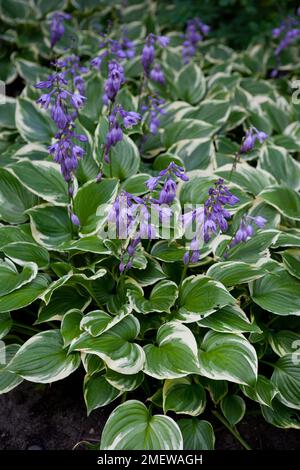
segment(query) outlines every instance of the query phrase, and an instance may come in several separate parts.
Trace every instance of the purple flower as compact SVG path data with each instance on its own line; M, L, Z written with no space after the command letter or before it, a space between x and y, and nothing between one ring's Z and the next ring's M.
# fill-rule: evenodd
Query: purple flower
M111 102L115 101L116 96L125 80L124 72L124 68L117 62L114 60L109 63L108 68L108 78L105 83L104 87L105 95Z
M60 100L59 100L52 106L51 111L51 117L56 124L59 129L64 129L71 118L66 114L61 104Z
M260 143L262 143L269 137L266 133L262 131L258 131L255 127L253 127L246 131L246 134L243 140L239 153L241 154L251 152L254 148L256 140L259 140Z
M195 18L188 21L184 37L185 39L183 43L182 54L184 64L188 64L190 60L196 53L198 44L202 41L203 37L207 35L210 31L210 27L202 22L199 18Z
M169 45L170 39L168 37L164 36L157 36L157 41L161 47L165 48L166 47Z
M155 64L155 65L151 71L150 74L150 78L154 81L161 84L164 84L165 80L164 73L162 70L160 65L159 64Z
M50 26L50 34L51 48L53 48L55 44L59 41L64 34L65 29L64 26L64 20L70 20L72 16L68 14L63 12L57 12L53 14Z
M141 119L141 118L140 114L133 111L129 111L131 112L124 112L123 119L123 123L126 129L127 128L131 128L137 124Z
M155 53L154 45L151 42L150 44L146 44L143 49L142 52L141 60L146 76L148 76L150 71L151 66L154 61Z
M80 222L78 217L73 213L71 213L71 220L73 224L73 225L80 226Z
M86 99L87 98L77 93L72 93L71 96L70 101L73 107L77 110L83 107L84 103Z
M45 94L41 95L39 99L38 98L37 103L41 105L42 108L46 109L48 108L51 101L51 93L47 94Z
M252 217L248 215L244 215L241 220L240 225L233 238L229 245L229 249L236 245L242 242L245 242L253 236L254 232L254 228L253 223L260 229L264 228L265 224L267 220L261 216Z

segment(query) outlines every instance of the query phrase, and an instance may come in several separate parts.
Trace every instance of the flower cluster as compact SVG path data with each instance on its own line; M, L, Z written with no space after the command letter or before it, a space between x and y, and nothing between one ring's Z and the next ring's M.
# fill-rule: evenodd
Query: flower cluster
M169 38L165 36L158 36L151 33L147 36L146 43L143 48L141 57L141 61L144 71L145 76L161 84L163 84L165 80L164 74L159 64L158 63L154 64L155 58L155 46L157 42L161 47L165 48L169 43Z
M242 242L246 241L253 236L254 232L254 228L256 227L260 229L264 228L265 224L267 220L261 216L254 217L247 215L242 217L239 228L236 232L232 240L229 245L230 248Z
M153 199L151 200L160 204L171 204L174 200L176 196L176 190L177 188L175 179L178 178L184 181L188 181L189 179L185 173L184 168L177 165L172 161L165 170L160 171L159 175L155 177L151 177L146 183L147 186L150 191L154 191L159 187L161 187L159 191L157 199Z
M103 38L100 43L99 47L102 52L92 59L91 63L92 67L98 70L100 69L102 62L105 57L110 57L116 59L116 60L121 59L132 59L135 55L135 46L133 42L123 35L120 41L109 38L105 35L103 35Z
M183 260L185 264L194 263L198 261L200 256L200 246L202 242L208 243L212 236L220 230L220 232L226 232L228 228L228 219L231 218L231 214L225 207L226 205L233 206L239 202L239 198L233 195L224 184L224 180L220 178L208 192L209 196L204 205L204 208L198 208L191 211L183 216L183 222L186 228L193 223L195 223L195 234L190 244L190 250L185 253Z
M272 35L274 39L281 39L275 51L275 57L277 64L277 68L271 72L271 76L274 78L278 76L278 67L280 63L280 56L284 49L285 49L291 44L298 38L300 37L300 20L292 16L289 16L281 22L280 26L272 30ZM300 16L300 8L297 8L297 15Z
M109 129L106 138L104 148L104 160L106 163L110 163L109 155L110 153L111 147L115 146L119 142L123 139L123 133L122 129L121 124L127 129L131 128L138 123L141 118L139 114L133 111L125 111L121 105L116 105L112 110L110 114L108 119L109 123ZM119 122L121 118L121 123Z
M254 148L256 140L257 140L261 143L262 143L266 140L268 136L265 132L261 131L258 131L255 127L251 127L250 129L246 131L246 134L243 140L241 147L238 154L242 154L251 152Z
M122 191L117 198L109 214L108 221L114 223L116 227L116 237L119 239L127 239L127 244L126 248L122 253L119 269L122 272L131 268L136 250L142 239L146 239L151 240L157 237L157 229L151 218L154 210L159 220L164 222L166 215L169 219L171 211L170 204L173 202L176 195L176 179L178 178L184 181L188 180L183 168L171 162L167 168L161 171L157 177L150 178L146 183L149 192L142 197L132 195L125 191ZM153 191L158 191L158 195L152 195Z
M108 65L108 78L104 85L104 90L103 101L107 106L110 102L114 103L117 95L122 85L125 81L125 77L124 70L123 66L115 60L111 60Z
M85 82L81 74L85 74L88 72L88 68L81 65L80 62L80 57L72 53L72 55L58 59L54 65L60 69L64 69L64 73L65 77L71 76L73 81L73 85L74 89L78 91L79 94L84 95L85 93Z
M142 105L142 111L145 113L149 112L149 129L151 134L156 135L158 132L160 124L160 116L164 115L166 112L164 108L165 100L162 99L155 96L148 95L147 104Z
M53 157L56 162L60 164L62 174L65 180L68 184L69 195L71 201L69 209L70 217L73 224L80 225L78 218L73 212L72 203L74 190L73 179L78 166L78 159L82 158L86 151L75 142L85 142L87 139L85 135L77 134L74 131L75 126L74 122L78 115L78 111L84 104L86 99L78 90L83 91L82 81L78 81L78 86L77 91L73 92L69 91L68 87L69 83L66 77L67 71L59 72L49 76L47 80L37 83L35 87L42 90L47 89L48 92L43 94L36 102L46 109L50 108L50 114L59 131L55 136L56 142L48 148L49 152ZM74 65L74 71L78 72L79 65ZM72 65L78 62L72 59ZM63 64L70 64L69 59ZM79 76L75 75L74 80Z
M51 48L53 48L56 43L61 39L64 34L65 29L64 24L64 20L69 20L71 19L71 15L64 12L55 12L52 17L50 27L50 36Z
M183 63L185 64L189 63L190 59L196 54L198 43L202 41L203 37L207 35L210 31L210 27L204 23L198 18L188 20L187 27L185 33L182 51Z

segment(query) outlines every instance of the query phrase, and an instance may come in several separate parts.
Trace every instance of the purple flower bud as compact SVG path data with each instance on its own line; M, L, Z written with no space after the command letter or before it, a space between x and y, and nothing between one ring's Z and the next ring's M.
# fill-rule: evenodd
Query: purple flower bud
M255 216L257 217L253 217L253 219L254 223L258 226L257 227L261 229L264 228L265 224L266 224L267 220L261 216Z
M71 95L70 101L73 107L77 110L83 106L86 99L85 97L79 94L75 93Z
M157 36L157 42L158 42L160 46L164 48L167 47L170 41L170 38L169 38L165 36Z
M150 191L151 191L155 190L159 183L160 179L159 177L152 177L146 181L146 185Z
M150 78L154 81L160 84L164 84L165 80L164 74L159 64L155 64L155 65L151 71L150 74Z
M73 213L71 213L71 220L73 224L73 225L80 226L80 222L78 217Z
M143 49L141 59L142 65L147 76L149 74L150 68L154 60L155 54L154 44L146 44Z
M184 255L183 258L183 263L186 265L188 265L190 261L190 255L188 250Z
M125 115L123 119L123 123L126 129L127 128L132 128L132 126L136 125L141 119L141 115L133 111L129 111L131 112L126 112Z

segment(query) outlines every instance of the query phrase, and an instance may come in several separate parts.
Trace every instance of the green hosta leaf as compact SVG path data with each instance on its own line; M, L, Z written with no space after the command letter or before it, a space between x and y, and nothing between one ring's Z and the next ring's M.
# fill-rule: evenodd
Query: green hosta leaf
M292 353L298 353L300 346L300 334L293 331L282 330L276 333L270 333L268 336L268 340L272 349L277 355L281 357L287 354Z
M46 304L41 304L38 314L38 318L36 324L42 323L46 321L53 320L61 320L64 314L68 311L72 309L85 309L87 305L89 305L91 298L88 296L80 294L77 289L72 286L62 286L54 291L50 301ZM48 287L51 288L51 285Z
M26 263L20 273L18 271L13 263L8 261L0 261L0 296L4 296L9 293L14 291L31 282L37 275L38 270L36 263Z
M178 320L189 323L197 321L211 314L218 309L226 305L235 304L235 300L221 283L202 275L192 276L185 279L182 285L179 297L179 310L177 316Z
M103 101L102 97L103 93L102 92L103 82L99 76L93 74L93 75L89 77L86 81L86 90L85 95L87 98L83 111L82 111L85 116L89 117L92 121L97 121L103 107Z
M140 195L148 191L148 189L146 185L146 181L150 178L150 175L142 173L131 176L130 178L126 179L122 185L122 189L123 189L128 192L135 195Z
M233 382L252 386L256 383L258 362L255 349L243 336L229 333L221 333L210 331L204 337L199 354L200 370L200 374L215 380L226 380Z
M300 197L298 193L292 189L288 187L280 186L273 186L262 191L259 195L264 201L274 207L282 214L286 217L295 220L300 220Z
M63 246L64 251L68 251L89 252L99 254L111 254L111 251L104 245L103 240L94 235L91 236L88 236L80 239L65 243Z
M212 124L197 120L191 119L182 119L179 121L170 123L165 129L163 136L163 143L167 149L168 148L175 143L184 140L197 139L206 138L207 139L211 136L216 132L218 128Z
M42 293L46 290L48 285L48 281L46 277L42 275L37 275L35 279L31 282L18 289L17 290L5 295L0 298L0 313L10 311L16 310L24 307L30 304L35 300L40 297Z
M225 333L239 333L246 332L261 333L260 328L255 324L250 322L246 315L243 311L237 304L233 306L226 306L203 319L197 322L199 326L206 327L218 332Z
M11 318L11 316L9 312L3 312L0 316L0 339L6 336L6 335L10 330L12 326L13 322Z
M256 195L258 194L268 186L276 183L275 178L269 173L261 169L255 168L246 163L238 163L235 171L232 171L232 163L221 167L216 170L216 174L221 177L230 181L250 193Z
M12 360L8 365L8 370L15 373L29 381L40 383L50 383L64 378L68 376L80 366L80 355L76 353L69 354L63 347L63 340L59 330L50 330L39 333L31 338L23 344Z
M47 161L33 161L22 159L22 160L10 167L10 168L13 173L21 183L24 186L30 191L43 199L56 205L65 205L69 204L68 187L65 182L57 164Z
M16 126L23 139L28 142L42 142L48 144L50 144L52 138L57 131L54 124L46 112L39 109L33 102L26 98L18 98L16 108Z
M34 239L32 237L29 224L24 224L19 226L0 226L0 249L2 250L4 246L5 246L13 242L23 241L28 242L34 242Z
M211 266L207 272L207 275L213 278L218 281L222 282L226 286L233 286L237 284L246 283L254 280L259 278L263 276L265 272L262 267L257 266L248 264L243 262L236 261L228 262L223 262L217 263Z
M72 225L66 208L58 206L53 206L47 203L35 207L27 211L30 217L32 234L36 242L49 249L59 250L62 244L71 240L72 238Z
M227 395L228 391L228 382L224 380L216 380L206 379L205 382L205 389L206 387L214 404L217 404Z
M95 234L106 219L111 204L115 199L118 187L118 182L114 179L105 179L98 183L95 181L91 181L87 183L78 190L74 200L74 210L80 221L80 230L82 235Z
M184 378L177 378L179 379L167 380L164 382L163 393L163 404L164 412L173 411L179 414L187 414L193 416L197 416L204 412L206 404L206 396L204 388L201 384L191 383L190 379Z
M178 291L177 285L173 282L168 280L162 280L155 285L151 291L148 299L144 297L144 293L142 288L138 284L131 282L127 284L127 295L135 311L146 314L152 312L170 312L170 309L174 304L177 297Z
M96 373L90 376L88 375L85 376L84 385L84 398L87 408L87 414L89 415L93 410L106 405L113 401L123 393L119 390L115 388L106 380L105 376Z
M51 70L45 67L43 67L38 64L34 62L17 57L15 63L18 73L25 81L29 85L33 86L38 82L42 80L46 80L49 75L51 74Z
M278 390L278 394L277 396L278 400L288 407L294 408L300 410L300 375L299 358L299 354L296 353L292 354L288 354L282 357L274 364L275 368L271 380Z
M37 203L37 198L21 185L19 181L7 170L3 168L0 168L0 218L10 223L24 223L28 218L25 211Z
M252 387L241 385L241 389L246 396L252 400L257 402L268 407L273 407L272 401L277 392L277 390L273 383L268 379L262 375L258 375L256 384Z
M67 312L64 316L62 320L61 327L61 333L64 343L64 347L70 345L74 338L78 337L81 334L80 323L83 316L82 312L78 309L72 309Z
M300 231L298 232L296 231L295 233L281 232L279 232L278 236L274 242L273 243L274 248L283 247L300 247Z
M139 321L132 315L127 315L123 320L109 330L103 333L99 337L94 337L85 332L70 345L70 351L78 350L99 356L107 365L111 369L117 372L130 375L137 373L142 369L144 362L144 351L140 346L133 342L139 333Z
M121 180L122 181L136 174L139 168L140 164L140 160L139 153L138 149L136 145L128 136L124 135L122 141L118 142L116 146L111 149L110 158L112 170L112 176ZM106 176L110 175L109 165L105 164L104 167L104 172Z
M165 278L166 276L159 263L154 259L149 256L146 268L142 270L135 269L131 269L130 276L136 280L141 286L146 286L151 285Z
M182 68L177 77L176 84L177 91L178 97L184 101L188 102L192 104L198 103L203 97L205 93L206 87L205 78L200 68L195 64L195 63L191 62L183 68Z
M207 99L201 103L198 107L193 109L192 111L188 111L185 115L186 118L192 118L197 119L214 124L224 124L228 118L231 110L228 100L223 100Z
M164 324L158 329L156 341L158 345L148 344L144 347L146 358L144 369L145 373L157 379L166 379L179 378L191 373L198 373L199 367L197 352L197 346L195 338L193 334L189 328L176 321L172 321Z
M182 419L177 422L181 430L183 438L184 443L183 450L213 450L215 443L215 437L212 425L208 422L203 420L198 420L199 419L195 418L190 419Z
M252 264L257 263L261 258L265 257L269 254L267 250L277 239L279 231L272 230L266 230L256 233L254 237L243 243L241 243L235 246L228 251L228 255L226 259L229 261L241 261Z
M80 328L88 332L92 336L96 337L107 331L122 320L128 315L124 313L122 313L113 317L107 313L101 310L96 310L88 313L83 317L80 324Z
M2 127L6 128L15 129L16 125L15 124L15 116L16 102L15 98L11 98L7 96L6 96L4 105L0 105L0 128Z
M283 252L282 255L283 262L285 267L290 274L300 279L300 250L298 249L291 249Z
M267 274L262 278L257 280L250 284L250 294L254 302L264 309L278 315L300 315L300 303L298 294L300 286L300 281L290 275L283 269L278 269L276 272Z
M276 179L279 184L286 184L290 188L298 190L300 185L300 164L288 154L287 150L281 147L273 145L269 145L262 148L260 157L258 161L259 163L259 167L267 171L273 175Z
M298 411L294 409L284 406L278 399L274 399L272 404L272 408L265 406L261 406L262 413L266 421L274 426L281 428L288 429L292 428L295 429L300 429L300 415Z
M151 416L144 404L136 400L129 400L115 408L105 425L102 435L100 449L105 450L180 450L183 448L183 439L178 425L169 416L157 415Z
M127 391L131 391L139 387L143 381L144 377L143 372L138 372L137 374L127 375L122 374L108 369L105 375L105 379L114 387L122 392Z
M168 150L178 156L182 161L187 171L190 171L196 169L206 169L210 167L213 162L214 152L215 152L212 140L206 137L201 138L183 139L178 142L174 143Z
M0 346L0 358L3 354L4 361L4 365L0 360L0 394L6 393L10 391L21 383L23 379L14 373L9 371L6 366L13 358L16 353L19 349L21 345L15 344L10 344L3 348L3 350Z
M82 364L83 364L85 370L88 375L93 375L93 374L104 370L105 369L105 365L101 358L93 354L89 354L81 353Z
M20 241L16 242L10 243L2 248L3 253L11 259L17 264L23 266L31 261L35 263L39 268L46 268L49 263L49 255L48 251L44 248L33 243Z
M156 258L163 261L167 262L182 261L184 255L186 251L186 247L182 246L175 242L171 242L163 240L156 243L153 247L151 251L151 255Z
M225 417L232 427L234 426L242 420L245 414L246 408L245 402L240 396L236 395L227 395L221 402L220 406L223 413Z

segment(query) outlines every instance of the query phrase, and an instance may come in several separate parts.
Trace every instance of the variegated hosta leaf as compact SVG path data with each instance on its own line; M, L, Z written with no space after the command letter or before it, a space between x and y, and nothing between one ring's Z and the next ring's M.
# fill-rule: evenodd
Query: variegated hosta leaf
M189 419L182 419L177 422L181 430L183 438L184 444L184 450L213 450L215 445L215 437L212 425L208 421L200 420L196 418Z
M280 358L274 365L275 369L271 378L271 380L278 390L277 398L286 406L300 410L300 362L299 353L295 352L295 353L286 355Z
M120 396L122 393L121 391L115 388L106 380L105 376L98 373L91 375L86 375L84 381L84 399L86 404L88 415L95 409L106 405L110 403Z
M268 379L262 375L258 375L257 382L253 387L241 385L241 389L246 396L252 400L256 401L261 404L269 407L273 407L272 401L276 394L277 390L274 384Z
M286 217L295 220L300 220L300 197L299 193L288 187L282 186L273 186L263 190L259 195L264 201L274 207L282 214Z
M275 178L269 173L261 169L255 168L246 163L238 163L236 170L232 173L232 163L221 167L216 170L216 174L221 177L229 180L233 183L239 186L246 191L254 195L258 194L268 186L272 184L276 184Z
M253 386L256 383L258 363L256 352L253 346L241 335L226 333L221 333L210 331L204 337L199 353L200 374L215 380L227 380L231 382Z
M282 330L276 333L270 333L268 336L268 340L271 347L276 354L281 357L287 354L291 353L298 353L300 348L300 334L293 331ZM299 358L300 360L300 353Z
M3 296L12 292L31 282L37 275L38 271L38 268L36 264L31 262L24 265L22 271L19 273L16 267L13 262L8 260L4 261L0 260L0 296Z
M23 380L23 378L13 372L9 371L6 366L13 358L21 346L17 344L8 344L10 345L0 347L0 394L6 393L8 392L20 384Z
M282 257L283 263L288 272L293 276L294 276L299 279L300 279L300 250L298 249L289 249L291 250L286 250L282 253Z
M38 274L34 280L18 289L0 297L0 313L10 311L16 310L24 307L30 304L35 300L41 296L43 292L47 289L48 284L48 280L43 274Z
M126 284L127 288L127 295L135 311L146 314L152 312L165 312L169 313L172 306L174 304L177 297L178 291L177 285L173 282L168 280L162 280L156 284L153 288L150 293L149 298L145 298L143 290L137 283L129 282Z
M88 182L79 189L74 199L74 211L78 217L80 222L80 233L84 236L89 234L92 235L97 232L106 219L110 209L110 205L114 200L116 196L118 188L118 183L116 179L105 179L100 182L92 181Z
M224 380L217 380L207 379L206 377L205 384L205 388L207 389L214 404L217 404L227 395L228 391L228 382Z
M105 364L101 358L100 357L93 354L89 354L81 352L81 358L83 366L85 370L88 375L92 375L105 369Z
M262 405L261 408L263 416L267 422L277 427L287 429L300 429L300 414L298 410L288 407L283 404L277 399L275 398L272 403L272 408Z
M200 67L193 62L191 62L180 70L176 82L176 86L179 98L189 103L194 104L199 102L204 96L206 87L205 78Z
M138 321L133 315L129 314L122 320L107 331L96 337L92 336L86 332L83 333L71 343L70 351L78 350L84 352L97 355L106 363L109 368L117 372L130 375L137 373L143 368L145 357L143 349L137 344L132 342L138 336L140 327Z
M64 316L61 323L61 333L64 343L64 347L66 347L77 337L81 334L80 323L83 316L81 310L77 309L72 309L67 312Z
M23 344L7 367L8 370L15 373L26 380L39 383L49 383L60 380L66 377L79 367L80 363L80 356L77 352L69 354L63 347L63 340L59 330L50 330L39 333L31 338Z
M46 201L54 204L55 205L67 205L69 201L68 191L68 187L59 169L59 165L52 162L40 160L38 161L31 161L24 158L11 166L10 171L14 174L24 187L25 187L30 191Z
M265 272L262 266L261 267L242 262L236 261L230 261L224 262L217 263L211 266L207 271L207 275L218 281L222 282L226 286L233 286L237 284L246 283L254 280L259 278L263 276Z
M140 386L144 379L144 375L141 371L136 374L130 375L125 375L114 371L109 369L106 370L105 378L112 386L121 391L132 391Z
M229 305L217 311L201 320L197 322L199 326L210 328L215 331L219 332L240 333L247 332L260 333L261 331L259 327L255 323L251 323L246 315L241 308L237 305Z
M262 257L268 256L268 249L276 240L278 236L279 232L276 230L269 229L271 230L265 230L258 233L253 237L243 243L238 244L229 250L227 258L228 261L241 261L247 263L256 263L261 260ZM217 254L221 256L221 253L219 254L217 248ZM222 248L222 253L224 250Z
M277 269L276 272L271 272L250 284L250 294L254 302L264 309L278 315L300 315L300 302L299 297L300 281L283 269Z
M236 301L235 300L221 283L203 275L187 277L182 284L181 290L179 294L179 310L176 316L177 319L183 322L190 323L201 319L211 314L217 309L229 304L233 305Z
M169 379L183 377L189 373L199 373L199 366L197 354L197 346L195 338L190 329L184 325L176 321L172 321L164 324L158 329L156 341L158 345L148 344L144 347L146 358L144 369L146 374L158 379Z
M189 378L177 378L179 379L165 380L163 390L163 406L164 412L173 411L179 414L187 414L193 416L197 416L204 412L206 404L206 396L205 391L202 385L198 383L193 383Z
M222 400L220 405L223 413L225 417L232 427L234 426L243 419L246 410L246 406L244 400L240 396L236 395L228 395Z
M80 324L80 328L88 332L92 336L96 337L107 331L119 322L129 314L127 313L122 313L116 316L112 316L105 312L101 310L94 310L96 311L89 312L83 317Z
M43 247L34 243L22 241L13 242L6 245L2 248L3 253L11 259L17 264L23 266L30 262L34 262L39 268L46 268L49 264L49 259L50 259L48 251Z
M177 450L183 449L183 439L178 425L170 417L162 415L157 415L151 416L144 404L136 400L129 400L115 408L106 423L102 433L100 448L102 450Z
M11 317L10 312L4 312L0 314L0 339L4 337L10 330L12 326L13 322L12 318Z

